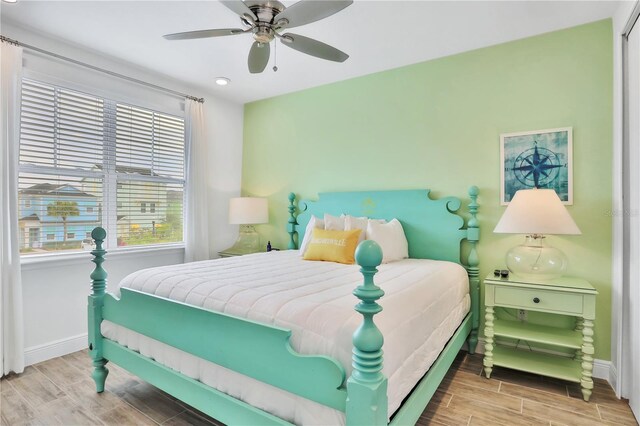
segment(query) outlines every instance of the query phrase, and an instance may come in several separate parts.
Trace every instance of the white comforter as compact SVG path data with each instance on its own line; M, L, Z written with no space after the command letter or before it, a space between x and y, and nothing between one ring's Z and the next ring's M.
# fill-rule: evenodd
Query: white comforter
M291 341L293 348L302 354L323 354L337 359L345 368L348 376L351 371L352 334L363 318L353 309L358 300L351 293L363 280L358 266L302 260L296 251L282 251L147 269L128 275L120 285L202 307L291 329L293 333ZM394 412L418 381L427 371L469 310L468 281L466 271L459 265L449 262L407 259L402 261L381 265L374 281L387 293L378 301L385 309L374 318L384 337L384 373L388 379L389 415ZM105 321L102 326L103 335L189 376L296 424L343 424L345 414L241 375Z

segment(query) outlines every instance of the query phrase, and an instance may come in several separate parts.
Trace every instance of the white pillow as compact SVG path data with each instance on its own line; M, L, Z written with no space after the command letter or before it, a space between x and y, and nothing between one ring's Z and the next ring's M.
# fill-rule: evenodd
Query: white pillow
M324 229L324 221L312 215L312 216L307 225L303 239L300 245L299 254L303 256L311 239L312 233L314 228Z
M355 217L348 214L345 218L345 226L344 230L347 231L351 230L360 229L361 231L358 243L362 242L365 238L368 222L368 217Z
M343 214L339 217L324 213L324 230L332 230L345 231L345 219L347 217Z
M387 223L381 223L375 220L369 220L367 228L367 239L372 240L378 243L382 249L383 253L382 263L387 263L404 259L409 257L408 250L408 243L401 224L396 218Z

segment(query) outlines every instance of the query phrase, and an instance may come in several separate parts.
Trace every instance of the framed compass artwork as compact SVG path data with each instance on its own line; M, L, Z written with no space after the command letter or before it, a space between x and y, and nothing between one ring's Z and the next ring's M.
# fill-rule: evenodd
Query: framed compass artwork
M500 135L501 143L501 204L506 205L511 201L516 191L521 189L540 188L554 189L564 204L568 205L573 204L572 159L572 127L504 134Z

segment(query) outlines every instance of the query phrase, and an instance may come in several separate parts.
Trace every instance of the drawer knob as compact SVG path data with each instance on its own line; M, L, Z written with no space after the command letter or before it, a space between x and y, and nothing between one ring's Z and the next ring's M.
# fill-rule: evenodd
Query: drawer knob
M539 304L540 300L538 297L534 297L533 300L533 302L537 304L538 302Z

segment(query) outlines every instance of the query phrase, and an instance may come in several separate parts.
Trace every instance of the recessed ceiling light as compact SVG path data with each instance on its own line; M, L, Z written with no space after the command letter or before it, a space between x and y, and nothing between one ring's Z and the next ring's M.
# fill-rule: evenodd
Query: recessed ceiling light
M231 80L229 78L223 77L217 77L215 80L216 85L225 86L229 84Z
M17 0L2 0L3 2L10 3L17 3Z

